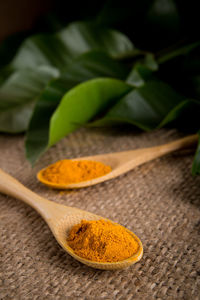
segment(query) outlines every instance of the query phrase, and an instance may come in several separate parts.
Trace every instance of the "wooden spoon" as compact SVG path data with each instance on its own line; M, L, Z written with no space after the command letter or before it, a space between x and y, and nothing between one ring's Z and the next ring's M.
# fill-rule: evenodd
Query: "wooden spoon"
M169 153L180 149L187 148L193 146L197 143L199 135L195 134L166 144L149 148L138 149L134 150L104 154L73 159L71 160L87 160L98 161L110 166L112 169L112 171L103 176L90 180L77 183L65 184L59 184L50 182L45 179L42 175L43 169L38 172L37 177L39 181L50 187L58 189L65 189L80 188L89 186L93 185L112 179L125 173L142 164Z
M42 216L49 226L53 234L57 241L66 252L72 256L77 260L91 267L99 269L112 270L121 269L129 266L135 263L140 260L143 254L143 247L141 242L139 238L133 233L130 230L126 229L129 234L138 242L139 246L137 253L131 257L122 261L110 263L95 262L93 261L87 260L75 254L72 249L68 246L67 241L67 236L70 230L74 225L80 223L81 219L90 220L97 220L102 219L109 220L102 217L74 207L70 207L53 202L39 196L27 188L11 176L6 173L0 169L0 192L14 197L19 199L26 203L32 207Z

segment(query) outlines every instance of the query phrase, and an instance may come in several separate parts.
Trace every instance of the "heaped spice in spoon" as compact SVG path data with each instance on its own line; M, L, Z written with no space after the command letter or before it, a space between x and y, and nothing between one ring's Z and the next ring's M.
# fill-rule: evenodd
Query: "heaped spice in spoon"
M60 160L53 164L48 167L42 171L42 176L46 181L57 184L66 184L76 183L93 179L104 175L110 172L111 171L111 167L104 164L100 162L85 160L74 161L70 160Z
M137 253L139 246L138 242L127 232L125 228L117 224L116 225L109 221L101 219L96 221L90 221L82 220L81 223L74 226L72 228L67 239L68 244L74 251L74 253L83 258L94 261L99 262L114 262L121 261L130 257Z

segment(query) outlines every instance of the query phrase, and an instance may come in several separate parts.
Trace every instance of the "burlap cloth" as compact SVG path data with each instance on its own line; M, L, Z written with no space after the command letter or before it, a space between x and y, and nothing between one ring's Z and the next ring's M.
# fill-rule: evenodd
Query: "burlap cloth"
M189 152L175 153L148 163L114 180L84 189L70 191L62 194L57 191L49 189L38 182L35 176L39 169L59 159L132 149L164 143L179 138L180 134L173 130L160 130L150 133L141 133L131 130L125 131L119 128L110 130L95 130L83 129L76 132L64 139L46 153L37 165L32 169L24 156L24 136L0 135L0 167L12 175L35 192L56 202L90 211L109 218L126 226L133 231L141 238L144 248L144 256L140 262L126 269L118 271L103 271L90 268L76 261L61 249L52 235L46 224L34 210L25 204L10 197L0 194L0 299L47 299L51 300L64 299L128 299L200 299L200 255L199 251L200 239L200 177L192 177L191 168L193 154Z

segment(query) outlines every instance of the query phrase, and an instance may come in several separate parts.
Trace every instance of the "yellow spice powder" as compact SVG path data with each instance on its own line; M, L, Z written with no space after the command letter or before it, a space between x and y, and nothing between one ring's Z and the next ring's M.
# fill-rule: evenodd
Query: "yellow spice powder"
M60 184L65 184L76 183L93 179L104 175L110 172L111 171L111 167L104 164L100 162L95 161L83 160L76 161L68 160L60 160L43 170L42 174L43 178L49 182Z
M139 247L138 243L131 234L128 233L125 228L117 224L116 225L109 221L101 219L96 221L90 221L82 220L81 223L74 226L73 227L70 232L67 239L68 244L74 251L74 253L83 258L94 261L101 262L114 262L121 261L130 257L138 251Z

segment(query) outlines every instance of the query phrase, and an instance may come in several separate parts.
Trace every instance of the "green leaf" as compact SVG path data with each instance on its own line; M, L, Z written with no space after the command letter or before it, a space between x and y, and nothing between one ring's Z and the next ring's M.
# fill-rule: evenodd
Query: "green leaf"
M30 117L32 113L36 97L45 86L50 79L54 77L55 78L58 74L54 69L46 68L39 68L34 71L32 70L27 71L23 70L13 72L11 76L1 85L0 92L0 131L12 133L22 132L22 131L26 130Z
M8 73L4 71L0 76L0 98L4 107L0 112L0 131L11 132L20 132L26 130L32 111L34 99L38 96L49 80L58 76L60 73L68 70L69 74L65 76L70 80L70 76L74 76L76 83L82 81L76 79L76 72L81 77L81 72L78 68L82 68L83 73L93 65L93 70L88 71L96 74L95 77L104 75L114 77L117 72L119 72L119 77L126 75L125 67L121 67L118 63L111 62L108 57L98 54L93 54L93 62L89 61L85 56L85 63L82 58L82 66L77 62L77 72L74 65L72 67L72 59L92 49L100 49L110 55L116 56L122 54L127 51L133 51L133 44L122 34L116 31L100 27L91 23L78 22L71 24L65 29L55 34L47 34L32 36L24 41L10 65L10 69L17 71L8 77ZM99 73L102 59L103 61L103 68ZM87 79L95 76L87 74ZM4 82L6 77L9 78ZM106 62L108 65L106 70ZM44 71L39 72L39 69ZM95 60L96 66L94 64Z
M135 87L139 87L143 85L147 80L152 79L153 76L152 75L153 72L158 70L158 65L155 59L153 54L149 53L147 54L146 54L144 58L140 60L138 60L129 74L126 80L126 82L130 84Z
M32 117L29 124L28 129L26 136L26 143L25 141L26 149L26 156L29 161L33 164L39 157L47 149L49 137L49 125L50 119L64 93L67 91L66 82L63 80L59 79L52 81L48 84L40 95L35 107Z
M117 57L125 54L126 53L131 52L135 49L131 41L122 33L116 30L109 29L98 25L95 23L77 22L73 23L60 33L60 37L70 53L71 53L71 56L78 55L91 50L99 50L104 51L108 54L113 57Z
M184 56L190 53L190 52L200 46L200 41L197 41L197 42L182 46L182 47L177 48L163 51L165 53L160 53L158 58L157 60L159 64L165 63L170 60L180 56Z
M164 83L157 81L149 81L142 86L133 90L123 97L116 105L112 107L106 115L101 119L96 121L91 124L93 126L104 126L112 121L112 122L121 122L130 123L139 127L144 130L151 130L157 127L171 110L185 99L175 92L171 87Z
M72 61L70 65L68 65L65 72L61 76L70 82L72 81L76 84L81 82L87 80L97 77L109 77L121 79L125 79L130 69L126 67L126 66L110 57L104 52L96 51L91 51L83 54L78 57Z
M125 94L131 90L131 87L123 82L115 79L109 79L96 79L88 81L77 86L69 91L63 98L60 104L51 118L50 127L49 142L49 146L51 146L68 134L73 131L82 126L89 121L98 114L105 110L107 107L115 102L117 98L121 97Z
M171 50L167 53L163 54L157 58L160 63L159 68L159 74L158 74L160 78L176 88L176 90L184 95L188 98L200 99L199 81L200 73L200 40L198 42L186 45L186 46Z
M26 137L26 156L33 164L47 148L48 144L49 130L49 124L51 116L59 103L63 95L69 90L78 84L84 81L97 77L109 76L121 79L126 78L128 71L126 67L114 60L104 53L93 51L82 55L76 59L73 60L71 64L67 67L66 72L59 79L53 80L49 83L40 95L38 99L29 125Z
M198 145L196 151L192 167L192 174L195 175L200 174L200 131L198 132L199 138Z
M192 99L185 99L182 101L171 110L165 117L159 125L158 127L160 128L164 126L169 123L173 123L173 124L176 128L180 128L183 131L187 131L192 132L196 131L199 127L200 104L200 102L196 100Z
M93 23L76 22L67 26L66 28L59 32L54 34L46 34L33 36L25 40L25 41L21 46L17 54L12 63L12 66L17 69L22 68L35 68L36 66L49 65L63 71L71 61L71 59L91 50L99 50L104 51L110 55L116 57L128 52L133 51L134 47L130 40L123 34L117 31L97 26Z
M39 66L48 66L55 67L61 70L70 62L70 58L68 54L64 45L61 40L57 35L44 34L40 35L33 36L27 39L23 42L11 64L13 68L18 69L33 69Z

